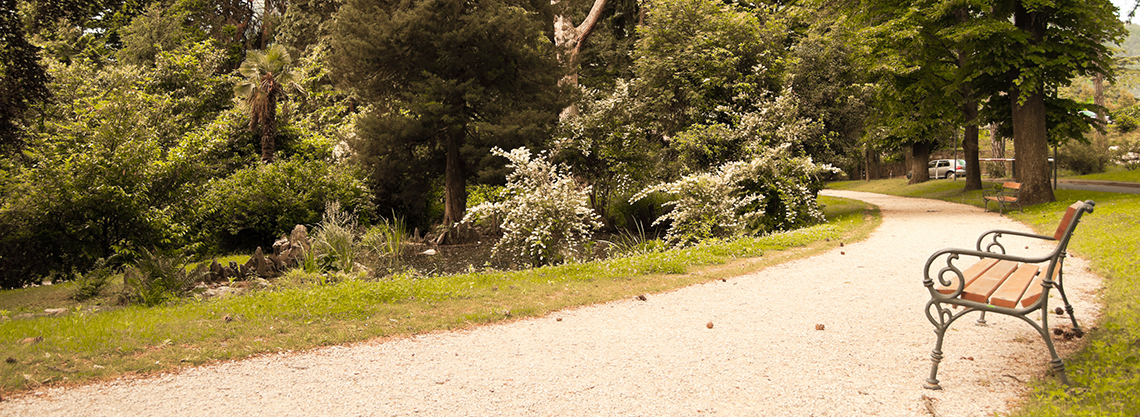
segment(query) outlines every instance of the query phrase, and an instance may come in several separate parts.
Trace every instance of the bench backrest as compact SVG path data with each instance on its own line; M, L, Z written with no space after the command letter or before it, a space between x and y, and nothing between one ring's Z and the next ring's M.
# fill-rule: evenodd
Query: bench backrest
M1017 191L1021 190L1020 189L1022 184L1017 182L1007 182L1003 183L1003 188L1007 189L1011 189Z
M1091 212L1096 202L1091 201L1079 201L1074 203L1068 207L1054 235L1054 240L1061 240L1065 235L1071 231L1070 228L1075 226L1074 222L1079 218L1079 213L1087 204L1087 210L1085 211Z

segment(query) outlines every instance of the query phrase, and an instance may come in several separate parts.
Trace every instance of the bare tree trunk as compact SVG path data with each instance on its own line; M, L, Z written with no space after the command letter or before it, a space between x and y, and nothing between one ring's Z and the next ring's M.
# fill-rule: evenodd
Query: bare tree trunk
M1048 161L1049 151L1047 132L1045 98L1040 85L1035 86L1037 91L1023 93L1019 85L1013 84L1010 93L1012 104L1012 120L1015 160L1016 166L1015 179L1023 184L1018 199L1029 205L1056 201L1050 179L1050 169ZM1030 42L1035 45L1042 43L1046 29L1045 16L1044 12L1030 12L1018 1L1014 22L1015 26L1029 33L1032 38Z
M963 100L962 109L965 122L965 130L962 145L964 154L963 158L966 162L966 176L964 191L978 190L982 188L981 179L981 167L979 162L978 127L974 122L978 115L978 101L972 98L973 91L968 84L963 83L959 90ZM960 22L965 24L970 18L967 8L960 8L955 11L956 18ZM959 66L964 68L967 64L967 56L964 51L956 51ZM956 170L956 160L955 162L951 168Z
M1016 87L1012 95L1013 104L1012 118L1014 134L1014 157L1016 165L1015 180L1023 184L1018 198L1024 203L1030 205L1056 201L1050 181L1050 169L1048 161L1049 150L1046 132L1044 95L1040 92L1030 93L1023 104L1019 104L1018 100L1021 95Z
M261 123L261 161L264 163L270 163L274 161L276 128L276 111L277 105L276 94L271 93L271 95L268 99L266 115L264 115L265 119Z
M927 142L917 142L911 145L911 155L909 168L912 174L908 184L916 184L929 181L928 163L929 163L931 144Z
M444 223L449 229L462 220L465 214L466 197L465 170L464 163L459 153L464 141L464 131L455 127L455 131L446 132L446 149L444 199Z
M583 44L595 28L605 7L607 0L595 0L593 5L586 19L579 26L574 26L568 15L568 10L555 16L554 26L555 30L555 45L561 52L559 56L560 62L569 69L566 76L559 83L566 86L578 86L578 65L577 58ZM572 104L561 112L562 119L577 115L579 111L577 104ZM551 0L551 5L555 6L562 0Z
M1105 106L1104 89L1104 74L1096 74L1094 78L1094 104L1103 108ZM1108 147L1107 141L1107 137L1098 131L1094 135L1096 139L1095 143L1097 151L1106 152ZM1104 111L1097 111L1097 120L1100 122L1101 126L1106 126L1107 122L1107 116Z

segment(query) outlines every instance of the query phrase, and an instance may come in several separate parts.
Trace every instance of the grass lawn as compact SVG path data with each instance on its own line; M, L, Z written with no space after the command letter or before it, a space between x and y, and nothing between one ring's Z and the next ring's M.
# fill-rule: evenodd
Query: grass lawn
M1140 183L1140 170L1131 170L1120 169L1116 170L1111 170L1108 172L1092 174L1080 176L1066 177L1068 179L1075 179L1098 180L1104 181L1127 182Z
M269 288L238 296L186 301L155 307L130 306L91 314L78 303L66 301L66 286L50 286L0 292L0 370L0 393L7 397L43 387L82 383L122 376L176 371L185 367L279 351L299 351L318 347L442 330L466 328L483 324L545 315L557 310L664 291L759 270L763 267L828 250L845 241L863 240L880 222L876 209L858 201L820 197L828 223L780 234L710 243L691 248L639 254L621 258L512 272L492 272L423 278L401 277L379 281L345 279L325 286L320 279L295 270L274 281ZM15 315L62 306L72 313L61 316L14 319Z
M1052 377L1031 382L1032 392L1029 399L1015 415L1036 416L1140 416L1140 195L1069 190L1056 190L1057 202L1027 207L1024 213L1006 213L1009 217L1028 224L1040 233L1052 234L1065 207L1077 200L1092 200L1097 203L1094 212L1083 217L1069 248L1070 252L1089 260L1094 270L1106 279L1102 298L1105 303L1104 316L1092 328L1084 348L1066 360L1066 368L1073 387L1063 387ZM931 181L923 184L907 185L904 180L883 180L869 182L857 181L833 183L830 188L939 199L981 206L980 191L962 192L962 181Z

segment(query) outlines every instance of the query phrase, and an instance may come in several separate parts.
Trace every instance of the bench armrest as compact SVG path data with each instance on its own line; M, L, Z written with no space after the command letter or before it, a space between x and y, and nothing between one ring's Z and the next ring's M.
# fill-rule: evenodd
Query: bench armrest
M1005 235L1017 236L1052 241L1056 240L1054 237L1031 233L1016 231L995 229L984 232L977 240L975 248L979 251L990 251L993 253L1000 253L991 251L994 247L999 248L1002 254L1006 253L1005 248L997 239ZM983 242L991 235L990 242L983 247Z

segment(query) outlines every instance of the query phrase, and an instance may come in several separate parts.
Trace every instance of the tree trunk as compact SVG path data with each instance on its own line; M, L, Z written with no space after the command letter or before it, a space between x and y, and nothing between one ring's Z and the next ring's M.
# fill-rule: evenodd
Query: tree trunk
M1105 106L1104 89L1104 75L1097 73L1094 78L1094 104L1103 108ZM1095 149L1099 152L1107 152L1108 145L1106 136L1097 130L1094 135L1096 140L1095 143ZM1107 116L1105 111L1097 111L1097 119L1102 127L1107 126Z
M265 117L261 124L261 161L264 163L270 163L274 161L276 126L276 98L272 94L268 99L267 107L268 107Z
M974 123L978 115L978 102L973 100L968 100L963 105L963 112L966 122L962 145L964 154L963 158L966 162L966 183L964 187L964 191L978 190L982 188L981 177L981 168L979 158L979 127Z
M593 31L596 26L605 7L607 0L595 0L593 5L586 19L579 26L574 26L568 15L568 11L555 16L554 26L555 30L555 45L560 50L559 61L569 70L559 84L566 86L578 86L578 64L577 59L581 46ZM572 104L561 112L561 119L577 115L579 111L577 104ZM551 0L551 5L555 6L561 0Z
M908 184L916 184L929 181L929 177L928 166L930 154L931 144L927 142L917 142L911 145L911 155L909 168L912 175Z
M1046 126L1046 113L1043 94L1039 92L1028 94L1023 104L1018 103L1021 93L1014 87L1011 99L1013 100L1012 121L1014 137L1015 180L1023 184L1018 198L1023 204L1030 205L1056 201L1050 181L1051 172L1048 161L1049 151Z
M1023 184L1018 199L1026 205L1031 205L1056 201L1050 180L1050 169L1048 161L1049 147L1047 135L1046 112L1043 88L1040 84L1029 86L1030 91L1022 92L1024 85L1011 84L1010 97L1012 101L1012 123L1014 140L1015 180ZM1016 27L1027 32L1031 37L1030 43L1036 45L1043 42L1046 28L1045 12L1030 12L1018 1L1014 23Z
M966 162L966 176L964 191L978 190L982 188L981 179L981 168L979 162L978 127L975 123L978 113L978 102L973 97L973 92L968 83L964 83L959 86L959 91L962 97L962 108L965 124L965 130L962 145L964 154L963 158ZM966 23L971 19L968 9L963 7L955 10L956 19L961 25ZM966 52L959 50L955 52L957 56L959 68L964 68L968 65ZM956 160L953 167L956 171Z
M465 170L464 163L461 157L460 150L464 142L464 133L462 128L454 128L445 133L447 136L445 145L446 149L444 199L445 210L444 215L444 223L449 229L462 220L465 214L466 198Z

